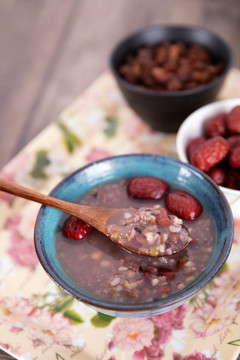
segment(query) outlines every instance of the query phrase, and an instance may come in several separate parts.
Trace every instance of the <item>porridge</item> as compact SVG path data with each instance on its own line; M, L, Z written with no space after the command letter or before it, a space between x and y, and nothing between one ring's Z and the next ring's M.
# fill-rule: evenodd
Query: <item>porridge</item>
M215 238L215 229L209 213L198 202L194 203L191 196L169 186L157 197L154 192L142 197L131 192L131 180L125 179L118 182L102 185L93 189L79 199L79 203L92 206L134 209L133 217L140 212L153 210L154 214L150 226L155 226L154 216L162 212L162 217L166 222L161 225L159 237L169 232L175 236L182 232L187 236L191 235L191 243L179 253L163 257L155 257L143 256L130 253L120 247L104 235L93 229L88 224L83 225L82 221L65 215L62 218L59 230L56 234L56 255L61 267L67 276L75 285L93 296L106 300L119 303L138 303L155 301L183 289L189 284L205 269L209 262L214 248ZM141 227L135 230L136 234L132 234L132 239L143 231ZM150 242L155 241L153 249L157 248L157 239L151 239L153 235L149 235ZM153 180L153 185L147 186L148 191L156 185ZM148 180L153 178L142 178L142 183ZM125 220L133 221L130 215ZM141 191L144 195L145 186ZM191 220L185 220L190 215ZM173 207L177 204L177 209ZM170 226L173 232L169 230Z

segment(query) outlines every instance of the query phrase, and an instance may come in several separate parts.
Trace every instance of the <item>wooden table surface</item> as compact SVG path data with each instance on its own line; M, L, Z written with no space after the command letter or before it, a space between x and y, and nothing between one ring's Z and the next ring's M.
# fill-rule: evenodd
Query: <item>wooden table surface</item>
M229 43L233 50L235 59L234 65L240 67L239 35L240 31L240 0L171 0L167 1L161 0L103 0L99 1L89 0L0 0L0 48L1 52L0 67L0 164L1 168L38 133L55 119L62 110L77 96L99 75L108 67L109 55L115 43L128 34L148 25L169 23L176 24L189 24L203 26L217 33ZM14 359L8 355L0 351L0 360Z

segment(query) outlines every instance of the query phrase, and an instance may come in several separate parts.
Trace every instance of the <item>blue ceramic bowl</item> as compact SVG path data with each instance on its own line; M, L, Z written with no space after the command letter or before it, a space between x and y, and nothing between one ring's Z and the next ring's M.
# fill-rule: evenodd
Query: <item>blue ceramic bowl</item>
M123 317L137 317L157 315L174 309L190 299L206 285L218 272L226 261L231 248L233 237L233 219L229 205L224 195L208 176L189 165L168 157L153 155L134 154L114 157L92 163L78 170L64 179L60 184L53 189L50 195L67 201L74 202L84 193L101 184L125 178L140 176L147 176L160 177L173 186L182 189L196 197L211 214L216 227L217 239L213 255L207 268L190 284L182 290L163 299L157 301L138 304L120 304L99 299L85 292L70 281L64 272L55 256L55 234L63 214L59 211L49 207L42 206L37 217L35 229L35 246L40 262L47 273L58 286L75 298L92 307L98 311L109 315Z

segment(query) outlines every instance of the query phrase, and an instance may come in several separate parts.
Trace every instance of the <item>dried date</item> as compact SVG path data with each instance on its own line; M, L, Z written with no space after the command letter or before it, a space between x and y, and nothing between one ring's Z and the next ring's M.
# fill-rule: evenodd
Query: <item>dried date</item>
M195 166L202 171L205 172L209 171L210 169L214 167L218 164L225 158L228 153L229 149L229 146L227 142L224 138L220 136L216 136L207 140L203 143L198 146L191 157L191 164Z
M209 175L217 185L224 186L233 189L240 190L240 176L239 172L240 168L240 105L235 107L228 113L220 113L208 120L205 125L203 132L206 137L202 136L191 139L187 145L186 153L190 163Z

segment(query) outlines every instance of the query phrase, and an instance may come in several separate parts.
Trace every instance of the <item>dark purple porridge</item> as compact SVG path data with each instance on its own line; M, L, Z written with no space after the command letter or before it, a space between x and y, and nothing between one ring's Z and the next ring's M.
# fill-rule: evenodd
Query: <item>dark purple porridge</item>
M169 218L176 234L179 233L177 229L185 227L189 230L192 240L186 248L177 254L164 257L154 258L132 254L121 248L96 230L90 231L86 230L88 235L79 241L72 240L63 236L62 230L68 216L63 216L60 230L56 235L56 255L60 265L68 277L75 285L93 296L114 302L123 303L134 303L149 302L163 298L184 288L193 281L205 269L209 262L214 248L215 238L215 229L209 213L204 208L202 212L195 220L188 221L180 219L175 214L170 214ZM163 197L154 201L130 197L127 189L129 180L121 180L121 181L100 186L81 197L79 204L121 208L136 208L153 209L166 208ZM169 187L170 192L176 190Z

